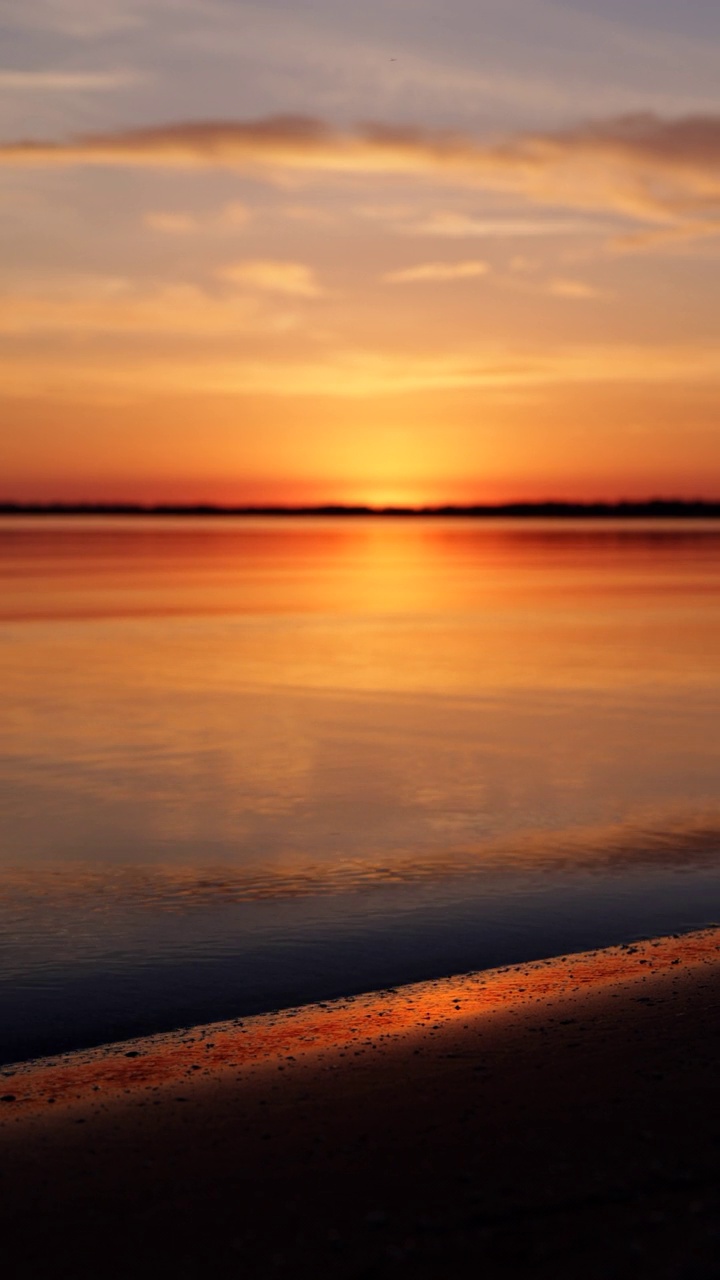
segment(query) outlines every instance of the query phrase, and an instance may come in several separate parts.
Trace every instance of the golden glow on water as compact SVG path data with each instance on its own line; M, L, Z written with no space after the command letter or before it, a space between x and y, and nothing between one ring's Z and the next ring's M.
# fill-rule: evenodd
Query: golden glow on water
M254 1008L318 995L318 974L351 988L394 979L394 954L404 976L497 962L495 958L632 931L708 920L720 845L717 654L720 649L720 523L520 522L378 518L346 519L7 521L2 524L2 640L0 915L4 929L8 989L52 1001L90 967L123 992L126 1026L137 1026L135 986L142 973L149 1026L202 1017L225 988ZM188 982L202 990L190 1012L183 1002ZM217 980L198 960L229 966Z
M225 862L246 866L249 883L298 875L317 890L330 872L312 869L332 861L336 886L373 877L390 852L401 881L418 858L446 870L506 860L578 826L591 849L590 828L627 821L642 831L678 827L713 810L711 730L720 612L715 586L720 540L717 526L486 524L461 521L344 519L335 521L271 520L6 524L3 755L19 787L42 786L49 811L74 809L63 859L76 865L87 821L110 825L115 861L219 865L220 883L239 883L222 871ZM4 862L58 854L54 821L10 798Z
M39 624L23 633L20 681L30 669L35 681L46 660L46 644L59 658L68 644L84 654L79 669L92 673L93 658L155 681L157 688L270 686L475 694L505 686L591 688L663 681L698 684L714 679L713 642L718 624L716 584L718 526L711 524L483 522L379 518L330 520L108 521L94 525L4 524L9 555L3 577L2 613L7 622ZM87 628L55 629L55 623L86 619ZM130 620L155 629L151 645ZM90 627L104 618L116 620L115 630Z

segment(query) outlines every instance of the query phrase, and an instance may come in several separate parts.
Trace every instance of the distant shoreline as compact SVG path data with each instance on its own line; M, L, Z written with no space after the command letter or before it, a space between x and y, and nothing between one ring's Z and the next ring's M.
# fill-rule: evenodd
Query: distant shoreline
M665 499L652 499L645 501L598 502L584 503L552 501L536 503L523 502L492 505L451 505L416 507L391 506L378 508L369 506L336 504L297 506L272 505L236 506L201 504L63 503L26 503L0 502L0 516L51 516L194 517L263 517L305 518L309 517L354 518L390 517L397 518L463 518L486 519L500 518L535 519L541 518L564 519L711 519L720 518L720 501Z

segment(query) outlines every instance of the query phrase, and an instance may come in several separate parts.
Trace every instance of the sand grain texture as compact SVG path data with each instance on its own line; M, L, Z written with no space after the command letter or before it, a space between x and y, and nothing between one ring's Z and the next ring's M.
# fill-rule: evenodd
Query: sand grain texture
M717 1082L720 992L720 929L446 980L133 1042L6 1069L0 1082L0 1229L6 1277L121 1277L170 1268L174 1276L282 1277L304 1273L325 1277L436 1277L454 1275L569 1277L651 1276L677 1280L707 1280L720 1274L720 1129Z

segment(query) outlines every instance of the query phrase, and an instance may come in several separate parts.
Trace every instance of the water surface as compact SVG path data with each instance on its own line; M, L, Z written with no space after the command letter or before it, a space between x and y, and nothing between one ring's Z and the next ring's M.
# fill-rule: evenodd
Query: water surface
M488 521L421 519L12 519L0 522L0 1016L2 1061L350 992L709 924L720 915L720 679L720 522Z

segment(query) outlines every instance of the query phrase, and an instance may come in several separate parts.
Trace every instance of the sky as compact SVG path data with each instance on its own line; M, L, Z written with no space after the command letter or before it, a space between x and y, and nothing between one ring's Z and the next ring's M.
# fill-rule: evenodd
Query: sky
M720 249L720 9L715 0L368 0L274 0L273 5L220 0L4 0L0 22L0 498L16 500L261 503L362 502L376 504L720 496L720 320L716 303Z

